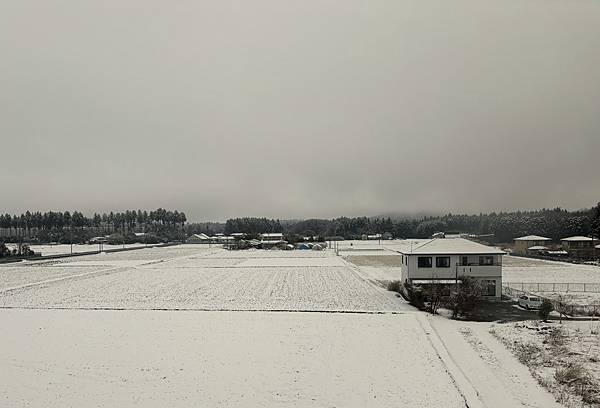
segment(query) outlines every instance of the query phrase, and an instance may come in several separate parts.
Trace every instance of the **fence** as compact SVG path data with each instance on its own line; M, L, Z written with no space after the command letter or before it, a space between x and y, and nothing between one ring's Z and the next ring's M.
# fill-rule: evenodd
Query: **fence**
M503 285L510 288L517 289L524 292L547 293L547 292L554 293L581 292L586 293L600 293L600 283L578 283L574 282L564 283L544 283L510 282L504 282Z
M540 295L537 293L531 293L536 291L535 290L531 291L523 290L508 286L504 283L502 289L503 296L507 296L515 299L522 295L534 295L540 298L549 300L553 304L554 310L558 311L567 316L600 316L600 303L594 304L578 304L571 299L557 298Z

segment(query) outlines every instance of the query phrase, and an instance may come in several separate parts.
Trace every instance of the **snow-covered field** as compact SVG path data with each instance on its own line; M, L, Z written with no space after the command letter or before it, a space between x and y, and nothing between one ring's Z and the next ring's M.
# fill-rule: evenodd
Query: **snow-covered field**
M245 312L187 312L44 310L4 310L0 315L0 326L7 328L0 337L0 394L2 406L65 407L264 407L381 407L461 408L466 405L433 348L424 342L424 334L413 314L383 315Z
M175 407L209 406L216 407L276 406L315 407L410 407L425 408L480 407L554 407L546 394L529 379L513 376L520 369L512 356L504 356L497 340L486 337L502 368L488 366L460 335L454 322L427 318L378 283L398 272L394 252L376 251L352 252L354 257L336 256L334 251L227 251L222 248L184 245L43 261L28 261L0 266L0 391L0 406L60 407L64 406Z
M56 245L31 245L31 249L35 252L44 255L67 254L71 253L71 245L63 244L58 244ZM97 244L93 245L83 244L74 244L72 247L72 252L75 253L95 251L99 251L99 247ZM103 250L117 249L122 248L143 247L143 244L136 243L136 244L115 245L103 244Z
M596 283L600 284L600 267L596 266L534 259L519 257L503 256L503 280L506 282L565 283L570 282L591 283Z
M180 250L158 249L147 249L121 253L84 256L41 265L34 262L23 263L3 275L19 275L18 281L11 278L4 287L15 288L20 282L22 288L4 292L0 297L0 305L7 307L72 308L246 310L311 310L334 311L398 311L408 309L406 303L390 292L382 290L361 276L358 270L329 251L320 253L299 251L261 251L263 258L256 256L257 252L247 252L253 256L245 257L245 251L231 252L218 248L190 249L184 246ZM74 277L48 281L54 278L67 277L70 272ZM164 253L169 256L152 257Z
M560 297L563 301L580 305L587 305L600 304L600 267L591 265L575 264L526 258L521 257L505 256L503 260L503 283L515 289L533 293L556 299Z

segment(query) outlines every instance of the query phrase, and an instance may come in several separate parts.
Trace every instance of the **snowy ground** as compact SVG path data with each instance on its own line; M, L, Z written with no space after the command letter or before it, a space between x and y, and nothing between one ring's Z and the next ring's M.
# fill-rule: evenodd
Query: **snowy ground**
M0 326L12 328L0 337L0 361L4 362L0 375L0 396L14 406L190 407L195 406L226 407L433 407L455 408L464 407L464 402L433 349L422 345L422 332L414 315L373 315L243 312L59 311L9 311L0 312Z
M535 377L550 390L565 406L572 407L586 406L582 400L582 395L588 399L589 406L600 407L600 393L598 389L600 385L600 321L575 321L542 323L537 321L526 321L517 323L498 325L492 328L493 334L502 340L523 362L527 364ZM561 380L560 374L570 367L580 367L579 380L569 377L567 381Z
M376 259L358 252L352 262L329 251L235 251L187 245L46 261L30 261L0 266L0 381L0 406L62 407L67 406L133 407L250 406L342 407L515 407L555 408L551 398L533 379L496 338L480 334L478 343L462 335L462 323L425 316L379 285L380 280L393 275L398 268L393 253L380 252L384 257Z
M360 274L365 278L373 282L385 287L389 281L401 280L401 257L397 254L393 255L388 252L369 252L354 251L343 253L343 258L357 267Z
M574 264L568 263L509 256L503 256L503 283L513 288L533 293L538 293L547 297L556 298L560 296L566 301L584 305L600 303L600 267L591 265Z
M31 249L35 252L44 255L67 254L71 253L71 245L63 244L58 244L56 245L31 245ZM75 253L95 251L99 250L99 245L77 244L72 245L72 252ZM103 250L117 249L125 247L125 248L138 247L145 246L142 244L137 243L135 244L115 245L103 244Z
M355 265L360 274L366 279L383 287L387 286L388 282L401 279L401 259L400 254L388 248L393 246L392 241L358 241L343 241L338 243L338 247L340 256L347 261Z
M33 263L19 265L19 288L14 279L9 279L4 292L0 297L0 306L9 307L135 309L265 310L373 311L398 311L410 309L406 304L392 293L380 289L361 276L358 270L330 252L310 253L304 255L305 251L260 251L264 257L253 256L245 257L246 252L232 252L217 248L190 249L184 248L182 255L169 258L148 259L147 253L161 254L160 248L113 254L93 255L40 265ZM15 276L15 270L10 270L3 275ZM72 278L49 279L65 276L72 272ZM191 256L184 255L185 251L193 251Z
M503 256L503 280L506 282L565 283L569 282L592 283L600 284L600 267L596 266L534 259L519 257Z

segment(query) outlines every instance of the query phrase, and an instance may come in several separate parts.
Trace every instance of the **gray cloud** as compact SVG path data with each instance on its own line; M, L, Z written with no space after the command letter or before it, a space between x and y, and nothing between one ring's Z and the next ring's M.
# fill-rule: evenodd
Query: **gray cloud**
M77 208L89 212L114 209L167 207L183 209L193 220L218 219L241 215L301 217L374 214L391 211L479 211L560 206L571 208L587 207L599 199L598 158L600 151L600 3L593 1L422 1L198 2L133 1L99 2L0 0L0 137L2 141L0 211Z

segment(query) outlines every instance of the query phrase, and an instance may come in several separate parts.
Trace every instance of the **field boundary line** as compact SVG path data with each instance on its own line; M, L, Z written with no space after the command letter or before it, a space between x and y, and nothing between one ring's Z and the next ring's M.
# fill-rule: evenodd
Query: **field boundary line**
M52 307L16 306L0 306L0 309L9 310L70 310L75 311L79 310L86 311L153 311L176 312L194 311L199 312L235 312L290 313L312 313L335 314L353 314L376 315L400 315L417 313L417 311L387 311L383 310L379 311L359 310L327 310L305 309L226 309L222 308L218 309L202 308L142 308L120 307L62 307L58 306Z

